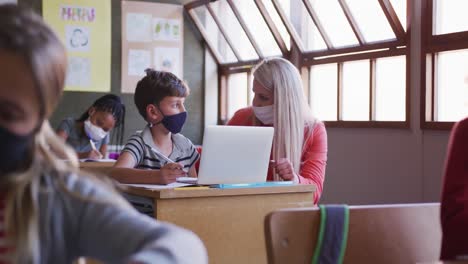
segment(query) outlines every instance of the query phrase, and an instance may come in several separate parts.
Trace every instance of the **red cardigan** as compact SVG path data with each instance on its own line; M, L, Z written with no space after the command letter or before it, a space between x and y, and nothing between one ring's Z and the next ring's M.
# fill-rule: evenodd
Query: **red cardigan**
M441 260L452 260L461 255L468 255L468 118L457 123L453 127L449 142L445 170L442 194L441 209L442 239Z
M324 124L321 122L317 122L314 127L311 135L306 140L305 148L301 158L301 165L299 173L299 183L304 184L316 184L317 190L314 195L314 202L317 204L322 193L327 159L327 135ZM255 119L252 106L238 110L227 124L227 125L240 126L253 126ZM272 170L268 170L267 180L273 180Z

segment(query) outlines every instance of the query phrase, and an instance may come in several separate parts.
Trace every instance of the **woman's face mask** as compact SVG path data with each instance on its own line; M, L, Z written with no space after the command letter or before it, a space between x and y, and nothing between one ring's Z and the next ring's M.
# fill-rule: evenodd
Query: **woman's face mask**
M256 118L260 120L263 124L270 125L274 123L274 105L267 105L269 106L265 106L259 107L253 106L253 110L256 117Z

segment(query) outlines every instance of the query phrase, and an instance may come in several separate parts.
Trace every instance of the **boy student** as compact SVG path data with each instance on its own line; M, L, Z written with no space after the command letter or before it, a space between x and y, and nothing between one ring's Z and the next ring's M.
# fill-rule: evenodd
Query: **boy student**
M148 125L140 132L135 133L128 141L110 174L117 180L122 183L165 184L175 182L178 177L187 176L196 177L195 163L198 159L199 155L191 141L179 133L185 123L187 116L184 102L189 93L189 87L172 73L146 69L146 76L137 83L134 99L137 109Z

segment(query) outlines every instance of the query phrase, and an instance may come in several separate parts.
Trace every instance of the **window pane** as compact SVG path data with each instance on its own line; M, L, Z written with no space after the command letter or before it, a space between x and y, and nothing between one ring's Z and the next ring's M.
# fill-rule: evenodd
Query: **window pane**
M300 37L305 49L308 51L313 50L323 50L327 49L326 45L317 29L304 4L302 1L295 1L296 6L290 7L290 0L279 0L282 7ZM291 16L291 9L294 10L293 15L295 16ZM263 2L270 2L272 8L271 0Z
M376 100L375 104L376 116L376 121L405 121L406 117L406 60L405 56L382 58L376 60L376 92L375 96Z
M310 99L312 112L319 120L336 121L337 119L337 64L326 64L320 65L312 66L310 70Z
M329 36L333 46L338 47L357 45L359 44L337 0L308 0L311 4L323 26L325 30Z
M342 113L342 119L348 121L369 121L369 108L370 104L369 102L370 90L369 86L370 78L369 74L370 68L368 60L345 62L343 66L343 95L342 100L343 104Z
M274 6L271 0L263 0L263 2L267 10L278 30L287 47L288 50L290 50L290 36L288 32ZM283 10L288 16L289 17L291 11L290 10L290 0L279 0L280 3Z
M468 31L468 18L467 20L466 15L468 8L468 1L464 0L434 0L433 5L435 21L435 34L441 34L457 32L464 31Z
M257 59L258 57L255 50L251 44L248 38L234 14L229 4L225 1L217 1L210 4L216 15L217 16L230 39L234 42L233 44L239 53L243 60L248 60Z
M382 40L395 39L395 36L385 15L377 0L346 0L352 15L357 23L360 30L361 31L366 42L374 42Z
M405 31L406 31L407 15L406 16L407 8L407 0L390 0L391 3Z
M437 81L436 86L436 105L437 103L436 121L458 121L467 116L468 116L468 50L462 50L458 51L454 51L438 53L437 58L436 72L437 76L435 77Z
M234 114L238 110L247 106L248 104L248 88L247 73L239 73L237 74L230 74L228 77L227 97L228 109L228 118L230 119Z
M265 56L276 56L281 55L281 51L275 41L272 35L270 30L266 24L261 14L253 0L249 1L241 0L233 0L240 13L248 26L256 41L260 47Z
M209 13L205 6L201 6L194 9L199 19L203 24L210 42L219 53L221 57L223 63L232 62L238 62L232 50L228 45L225 39L222 35L212 17Z

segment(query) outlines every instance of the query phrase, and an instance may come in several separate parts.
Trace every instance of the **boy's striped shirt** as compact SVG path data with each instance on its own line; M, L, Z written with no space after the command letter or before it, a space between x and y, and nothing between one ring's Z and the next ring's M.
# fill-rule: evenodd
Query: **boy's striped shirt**
M147 125L144 130L131 136L124 148L123 151L130 153L134 158L137 164L134 168L141 169L155 169L159 170L163 166L169 162L161 154L156 152L160 150L154 145L150 129ZM173 148L173 152L167 157L175 162L181 163L185 168L189 169L193 166L200 156L192 142L182 134L178 133L179 134L172 134ZM153 151L153 147L156 151Z

